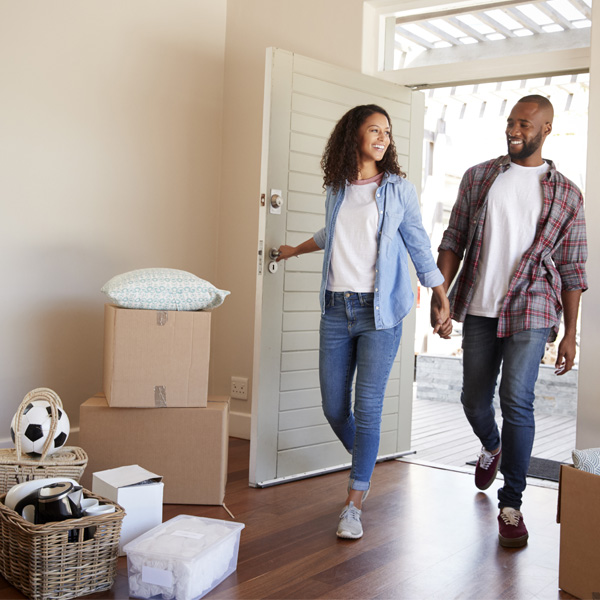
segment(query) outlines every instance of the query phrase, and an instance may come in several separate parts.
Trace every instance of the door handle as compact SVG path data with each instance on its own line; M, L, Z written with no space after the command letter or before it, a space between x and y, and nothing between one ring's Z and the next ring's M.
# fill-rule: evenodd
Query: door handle
M281 255L281 253L278 248L274 247L270 249L269 253L269 257L273 260L274 260Z

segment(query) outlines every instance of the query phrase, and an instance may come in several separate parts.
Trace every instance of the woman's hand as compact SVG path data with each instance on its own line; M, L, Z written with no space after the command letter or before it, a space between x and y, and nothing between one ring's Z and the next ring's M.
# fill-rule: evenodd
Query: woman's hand
M452 322L450 316L450 308L449 301L443 286L437 286L431 289L433 293L431 303L430 316L434 334L438 334L442 338L449 339L452 331Z
M279 246L279 254L276 259L277 263L282 260L286 260L294 256L297 256L297 249L298 248L286 245Z

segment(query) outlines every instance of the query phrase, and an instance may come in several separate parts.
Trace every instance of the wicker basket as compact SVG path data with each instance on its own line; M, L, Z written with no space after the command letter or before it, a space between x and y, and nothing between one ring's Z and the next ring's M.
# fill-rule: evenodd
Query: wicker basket
M101 502L115 505L114 513L37 525L29 522L4 505L5 494L0 499L0 574L12 585L32 600L64 600L110 589L115 580L118 554L118 546L122 521L125 513L119 505L84 490L84 497L98 498ZM68 541L75 531L76 541Z
M26 458L17 459L16 449L0 449L0 495L8 492L12 486L29 480L56 477L64 477L79 481L86 467L88 460L87 454L81 448L66 446L45 460L25 459Z
M48 456L49 445L52 441L58 418L58 408L62 409L62 402L56 393L47 388L37 388L28 393L20 404L15 417L15 430L20 431L22 414L30 402L37 399L42 399L49 402L52 413L52 423L50 433L39 459L31 458L22 454L21 450L20 435L15 435L15 449L0 449L0 494L4 494L14 485L33 479L39 479L53 477L68 477L78 482L84 471L88 461L87 454L80 448L67 446Z

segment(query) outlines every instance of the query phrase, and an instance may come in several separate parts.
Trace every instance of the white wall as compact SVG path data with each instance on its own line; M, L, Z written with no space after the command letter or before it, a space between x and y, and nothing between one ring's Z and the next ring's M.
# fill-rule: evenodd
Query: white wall
M162 266L186 269L217 284L217 229L219 206L226 13L226 0L128 0L124 2L65 0L0 0L0 275L2 279L0 353L0 440L8 435L9 421L27 391L43 385L54 389L63 399L73 425L77 425L79 404L101 389L104 297L98 290L112 275L139 267Z
M581 449L600 446L600 387L598 381L598 366L600 362L600 321L598 317L598 307L600 303L600 206L597 199L600 194L600 172L598 168L600 161L600 91L600 3L596 2L593 6L592 48L591 57L588 141L586 196L586 215L589 249L588 270L589 290L584 293L582 303L581 338L581 351L579 372L577 434L577 447Z
M222 193L219 232L219 256L218 277L222 285L233 293L215 314L212 344L215 369L211 371L212 385L219 390L228 390L230 375L248 377L251 388L255 289L257 255L260 163L265 60L267 46L277 47L360 71L362 51L362 0L228 0L224 112ZM249 417L251 401L232 400L232 434L248 437L250 418L243 419L242 430L236 427L237 414Z

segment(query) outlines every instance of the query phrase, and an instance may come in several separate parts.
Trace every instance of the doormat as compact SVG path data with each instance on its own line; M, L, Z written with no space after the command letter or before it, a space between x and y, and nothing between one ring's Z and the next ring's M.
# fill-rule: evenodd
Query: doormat
M530 477L558 482L559 480L560 468L561 462L552 460L539 458L535 457L531 457L527 476ZM466 464L474 466L478 463L474 460L466 463Z

